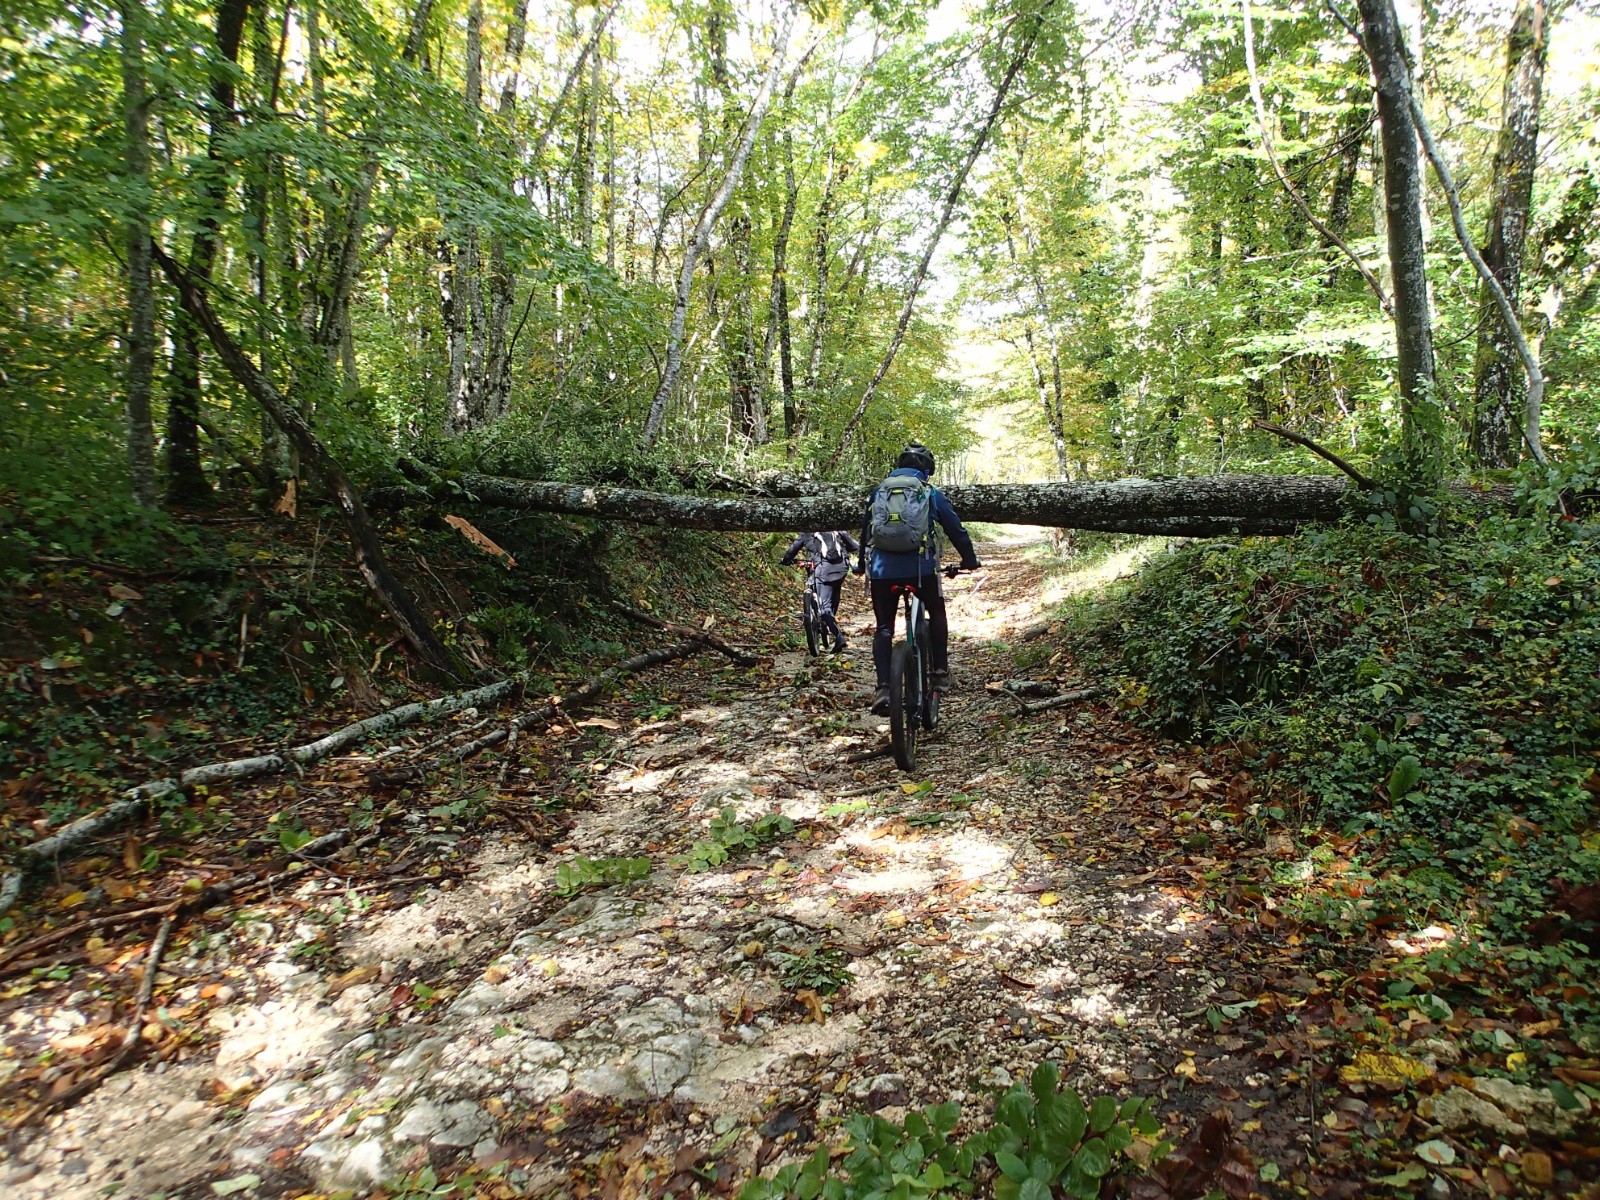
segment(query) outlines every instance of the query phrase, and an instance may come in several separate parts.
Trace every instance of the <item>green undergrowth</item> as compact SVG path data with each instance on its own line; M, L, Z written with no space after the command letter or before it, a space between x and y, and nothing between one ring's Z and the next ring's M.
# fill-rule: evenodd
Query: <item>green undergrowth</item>
M902 1123L860 1112L843 1122L848 1139L841 1155L825 1144L804 1162L787 1164L771 1176L752 1179L739 1192L739 1200L901 1200L924 1196L991 1194L999 1200L1047 1200L1060 1196L1090 1199L1102 1195L1108 1178L1164 1155L1171 1146L1155 1140L1162 1130L1146 1099L1103 1096L1087 1105L1071 1087L1061 1087L1056 1066L1047 1062L1035 1069L1028 1086L1016 1085L998 1097L993 1116L964 1137L955 1134L962 1121L962 1106L952 1101L908 1113Z
M1442 526L1434 537L1356 524L1230 546L1194 545L1155 557L1132 579L1072 605L1071 636L1085 653L1120 664L1125 706L1140 720L1181 738L1231 743L1268 792L1258 816L1299 840L1320 841L1321 861L1349 861L1345 887L1318 890L1286 877L1279 900L1303 919L1339 932L1443 923L1457 934L1426 964L1453 975L1507 971L1532 1007L1600 1039L1600 985L1591 952L1600 942L1594 882L1600 875L1600 837L1593 828L1600 776L1600 525L1529 517L1500 516Z
M122 788L190 765L247 754L252 746L287 743L417 696L456 689L417 670L355 568L338 513L303 495L295 520L260 514L243 495L219 498L213 510L187 514L149 513L113 496L0 480L0 775L0 788L10 804L0 822L0 843L11 847L103 803ZM526 670L532 693L546 692L665 637L625 619L607 606L614 599L690 624L742 614L779 579L759 539L676 530L628 530L579 519L463 508L402 510L380 523L386 555L446 643L479 678ZM517 559L513 568L479 549L443 518L458 513Z

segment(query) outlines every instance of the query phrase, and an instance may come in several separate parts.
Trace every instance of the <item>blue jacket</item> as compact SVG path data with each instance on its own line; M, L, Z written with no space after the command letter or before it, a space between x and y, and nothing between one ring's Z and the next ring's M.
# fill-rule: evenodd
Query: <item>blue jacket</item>
M877 493L876 487L868 500L868 509L863 525L861 540L863 547L869 547L868 578L898 580L924 578L937 575L942 546L937 536L930 538L926 552L920 555L914 552L886 553L870 547L871 504ZM949 501L937 487L930 487L932 515L960 555L963 564L974 564L977 560L971 539ZM890 477L901 475L913 476L926 483L928 478L923 472L907 467L894 470Z

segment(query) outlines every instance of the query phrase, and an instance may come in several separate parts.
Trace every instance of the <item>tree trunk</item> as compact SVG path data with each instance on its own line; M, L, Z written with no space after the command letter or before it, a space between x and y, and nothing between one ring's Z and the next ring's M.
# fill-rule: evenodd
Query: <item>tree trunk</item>
M1500 136L1494 163L1493 206L1483 258L1514 307L1518 299L1536 164L1544 67L1547 51L1546 10L1544 0L1534 0L1519 7L1508 38ZM1514 340L1500 316L1488 287L1480 288L1481 321L1474 364L1473 448L1482 465L1499 468L1512 466L1516 460L1517 437L1513 422L1523 375Z
M1137 533L1193 536L1288 533L1305 524L1337 521L1360 493L1342 476L1276 476L1220 475L1159 480L1125 479L1119 481L1001 485L955 485L942 489L964 520ZM484 505L530 511L557 512L603 519L711 530L790 531L797 529L851 528L859 525L865 504L865 494L849 488L800 484L784 489L801 494L786 496L706 497L466 474L455 482ZM1509 492L1480 493L1461 490L1463 497L1490 503L1509 503ZM440 503L457 503L459 491L439 495Z
M744 168L772 95L773 85L782 66L796 13L794 6L785 9L772 52L772 57L721 186L698 220L680 270L668 333L662 378L651 403L642 440L642 448L647 451L653 448L659 437L668 404L675 389L682 365L682 350L687 311L695 270L709 242L712 229L742 177Z
M149 508L155 505L154 442L151 408L151 389L154 367L155 305L151 267L149 167L149 108L151 101L145 73L145 39L146 15L142 0L121 0L120 57L122 70L126 167L132 201L124 232L127 255L128 328L125 344L128 362L125 378L128 459L133 499Z
M378 600L394 621L405 640L427 665L454 678L458 668L403 584L393 575L359 495L343 470L296 408L288 402L262 374L227 332L205 298L174 261L147 241L147 255L153 249L161 268L178 293L183 307L206 334L220 360L245 390L268 413L294 443L302 459L332 491L351 540L358 569Z
M1435 368L1424 254L1421 170L1417 129L1412 115L1409 74L1392 0L1358 0L1364 33L1364 44L1374 75L1383 154L1383 182L1389 255L1393 274L1392 297L1398 361L1397 369L1402 419L1402 442L1414 468L1428 477L1441 466L1434 409Z
M188 270L201 287L209 286L221 231L220 214L227 201L228 164L223 150L227 130L232 126L235 101L233 66L237 61L251 0L219 0L216 8L214 38L217 57L212 64L207 111L207 151L204 163L197 171L202 210L191 246ZM167 502L180 505L203 503L213 495L200 461L199 424L202 395L200 372L201 334L181 311L173 322L173 347L166 430Z
M792 457L797 429L797 418L792 349L792 331L787 282L787 251L797 205L798 189L794 168L792 135L787 129L783 137L785 193L783 212L774 237L773 270L770 305L778 343L780 385L782 396L784 431L788 452Z
M1014 81L1030 57L1054 0L1045 0L1003 75L988 113L977 133L966 157L951 183L938 221L930 234L912 278L891 342L842 433L838 445L822 469L831 472L840 461L884 378L890 369L904 341L920 290L942 237L953 217L968 175L987 144L988 139L1000 116Z

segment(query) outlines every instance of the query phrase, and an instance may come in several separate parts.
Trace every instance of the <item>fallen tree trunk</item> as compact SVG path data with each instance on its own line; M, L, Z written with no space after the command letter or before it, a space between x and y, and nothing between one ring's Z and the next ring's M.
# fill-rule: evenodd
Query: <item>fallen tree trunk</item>
M89 841L144 817L156 800L197 786L252 778L314 763L371 735L501 700L523 685L521 676L430 701L409 704L360 720L301 745L272 754L208 764L189 769L178 775L142 784L125 792L122 797L101 811L68 824L53 835L22 849L14 870L0 881L0 914L16 902L30 878L51 863L73 854Z
M1304 523L1337 520L1352 490L1342 478L1219 476L1161 481L1131 479L1107 483L1058 483L1015 485L964 485L943 489L964 520L1185 536L1292 532ZM843 489L786 497L706 497L466 474L458 484L483 504L533 511L560 512L599 518L715 530L780 531L851 528L859 526L864 508L864 493Z
M1113 481L954 485L943 489L963 520L1171 536L1290 534L1305 525L1338 521L1363 494L1346 479L1334 476L1268 476L1236 474L1151 480L1132 478ZM695 496L610 487L464 474L449 497L456 503L464 491L484 505L531 511L557 512L603 519L713 530L778 532L858 528L865 508L865 491L842 486L788 485L802 495ZM1476 489L1461 484L1456 494L1488 504L1508 505L1512 496L1508 488Z
M564 712L581 707L599 696L613 683L619 679L660 664L691 656L707 648L708 643L697 636L688 640L638 654L600 673L572 691L543 705L519 715L506 725L456 747L432 759L397 768L369 772L369 781L376 786L392 787L422 778L436 770L456 764L484 750L512 739L522 730L551 719Z

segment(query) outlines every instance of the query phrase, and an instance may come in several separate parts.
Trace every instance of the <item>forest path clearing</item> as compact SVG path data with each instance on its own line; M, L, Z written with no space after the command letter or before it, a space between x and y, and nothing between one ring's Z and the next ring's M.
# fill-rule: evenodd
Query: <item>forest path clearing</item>
M954 1098L983 1113L990 1093L1052 1058L1083 1093L1154 1094L1177 1125L1219 1096L1192 1086L1212 1080L1245 1120L1281 1113L1268 1127L1284 1154L1311 1115L1304 1082L1246 1054L1244 1037L1196 1038L1200 1010L1245 998L1225 931L1188 906L1157 862L1151 827L1166 805L1146 797L1215 786L1193 757L1132 732L1102 703L1015 719L1016 702L984 690L984 683L1050 670L1051 641L1014 641L1038 620L1045 571L1037 545L1021 539L980 547L989 567L950 586L955 689L921 755L922 778L909 780L885 757L845 767L844 754L887 739L885 722L864 712L873 681L858 583L847 584L844 607L855 653L820 660L783 650L765 667L708 687L703 665L673 668L692 701L627 729L587 765L593 796L559 845L542 849L515 836L486 841L470 876L449 890L426 888L410 905L339 926L339 974L309 969L281 936L273 959L253 967L253 999L208 1010L214 1047L188 1061L133 1068L48 1125L1 1180L19 1197L157 1196L211 1195L209 1183L255 1175L257 1196L373 1189L435 1163L503 1164L511 1195L577 1194L608 1181L624 1195L727 1188L831 1131L832 1119L864 1107L893 1118L909 1107ZM744 827L779 811L794 831L697 873L684 862L719 810L731 807ZM649 856L648 878L562 897L555 886L563 862ZM341 902L336 879L302 886L310 908Z

